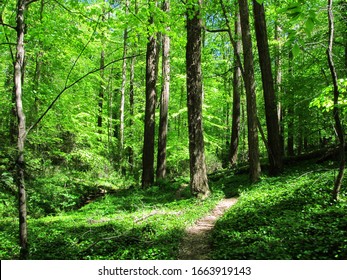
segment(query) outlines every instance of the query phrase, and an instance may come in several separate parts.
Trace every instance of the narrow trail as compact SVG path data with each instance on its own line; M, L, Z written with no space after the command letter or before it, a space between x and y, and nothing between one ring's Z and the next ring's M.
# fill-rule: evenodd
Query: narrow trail
M213 210L207 215L198 220L195 224L190 227L186 229L185 235L182 240L179 250L179 260L205 260L210 259L211 248L211 244L209 242L209 236L216 222L225 212L227 210L237 202L238 198L225 198L219 202Z

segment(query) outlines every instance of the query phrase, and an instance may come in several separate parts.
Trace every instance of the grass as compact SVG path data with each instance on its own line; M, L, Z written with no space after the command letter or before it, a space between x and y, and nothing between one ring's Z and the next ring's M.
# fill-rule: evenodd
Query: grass
M135 188L114 190L77 210L55 212L44 216L30 215L28 220L30 253L30 259L130 259L135 260L155 259L177 259L179 245L184 229L212 209L222 197L239 196L239 201L218 221L211 237L214 249L212 257L218 259L347 259L347 199L345 186L338 202L332 203L330 199L336 168L328 164L322 166L308 162L285 168L286 172L279 177L263 177L259 183L250 185L247 174L236 175L230 170L217 172L209 179L214 195L203 202L191 197L188 186L177 194L182 185L187 185L188 179L182 179L176 182L166 183L143 190ZM0 209L2 217L0 221L0 259L17 259L19 255L18 238L18 221L13 211L5 213L6 206Z
M331 193L335 172L329 165L323 166L312 163L304 163L288 169L281 177L271 178L264 177L258 184L248 185L245 178L239 177L241 188L239 202L229 210L227 214L217 222L212 238L214 246L213 259L297 259L301 260L310 259L347 259L347 209L346 188L342 193L339 201L331 204Z
M30 254L30 259L135 259L139 260L152 259L177 259L179 242L186 227L205 214L220 200L223 195L221 191L216 190L211 198L201 201L191 197L187 188L177 197L176 192L182 182L171 183L160 187L154 186L146 190L136 189L122 189L102 197L78 210L58 214L59 215L28 219ZM19 249L17 243L17 218L3 218L0 223L0 259L18 259Z

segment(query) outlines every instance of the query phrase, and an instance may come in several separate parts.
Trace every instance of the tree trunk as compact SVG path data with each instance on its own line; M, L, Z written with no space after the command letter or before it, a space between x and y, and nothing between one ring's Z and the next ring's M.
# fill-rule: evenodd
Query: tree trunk
M334 20L332 8L333 2L332 0L328 0L328 9L329 31L329 44L327 50L328 62L331 75L333 83L334 105L333 111L333 115L335 123L335 128L339 142L339 154L340 158L339 171L336 179L335 180L332 196L333 200L337 200L341 187L345 169L345 139L344 130L340 118L340 114L338 104L339 104L338 99L340 94L338 84L338 79L336 71L334 64L332 51L333 47L334 31Z
M135 75L136 55L131 58L130 68L129 89L129 108L130 118L129 122L130 134L134 136L134 125L135 107L135 103L134 99L135 93ZM132 146L129 146L128 153L128 162L130 167L130 171L132 172L136 178L138 177L138 173L137 172L133 173L134 170L134 151ZM135 15L139 14L138 13L138 3L136 0L134 4ZM137 44L135 42L133 45L134 50L138 49L137 48ZM138 37L138 34L135 35Z
M232 121L231 141L230 146L230 155L229 157L231 166L237 165L238 153L239 136L240 128L240 107L241 85L241 69L237 59L237 57L241 55L242 44L240 39L241 37L241 31L240 18L239 13L237 13L235 23L235 34L237 39L236 44L236 48L234 48L234 60L233 83L233 98Z
M122 79L121 90L120 95L121 93L120 110L120 120L119 141L119 146L120 162L120 166L123 167L124 144L124 115L125 101L126 79L126 74L127 62L126 58L127 52L127 42L128 32L127 28L125 28L123 38L123 52L122 73ZM125 13L127 16L128 12L129 0L126 1Z
M16 165L16 183L18 188L19 200L19 222L20 244L20 256L22 259L26 259L28 255L27 225L27 211L26 200L25 177L25 160L24 156L26 135L26 123L22 100L22 87L23 67L25 52L24 45L25 23L26 0L17 0L17 23L16 27L17 31L17 41L16 56L14 66L14 83L15 91L16 111L18 122L18 128L17 149L18 155Z
M255 88L254 69L253 63L252 40L250 30L249 17L248 0L238 0L240 13L242 35L242 39L244 56L244 79L246 91L247 111L248 135L248 141L250 172L250 176L251 182L257 182L260 178L260 171L261 173L259 154L259 144L258 140L257 119L256 96Z
M201 59L201 39L202 23L200 11L202 5L201 0L193 0L193 7L187 6L187 34L186 57L187 85L188 126L189 128L189 144L190 166L190 183L191 193L195 196L201 198L207 197L210 193L207 176L205 160L202 115L202 97L203 93L202 82Z
M283 162L280 143L280 133L274 85L271 67L271 62L268 41L267 30L264 7L262 3L261 5L255 0L253 0L253 11L258 51L261 71L263 88L265 106L265 110L268 138L268 155L270 167L269 171L271 175L277 175L283 170Z
M294 92L292 88L290 88L288 94L289 94L289 98L287 114L288 121L287 134L288 132L287 141L287 152L288 156L294 156L294 116L295 112L294 107L295 98L294 96ZM291 50L289 53L289 77L292 78L293 76L293 53Z
M168 35L164 33L163 37L162 64L162 72L163 80L161 96L160 109L159 133L158 140L157 170L156 174L158 179L162 179L166 177L166 147L167 143L168 121L168 113L170 81L170 59L169 55L170 49L170 39ZM170 8L170 3L168 0L163 3L163 12L169 12ZM169 31L169 28L166 29Z
M103 115L102 114L103 110L104 92L104 70L105 54L103 49L100 54L100 79L101 79L99 92L98 101L98 121L97 119L98 133L101 134L102 132L102 119Z
M129 105L130 117L129 126L131 131L133 132L134 120L134 95L135 71L135 67L136 57L132 57L131 61L130 70L129 92ZM128 156L128 160L131 172L132 170L133 172L134 162L134 152L132 147L129 147Z
M277 22L275 24L275 39L277 42L276 52L275 57L275 72L276 74L275 87L277 94L278 114L280 141L280 146L281 150L282 158L284 157L284 134L283 115L282 94L282 77L281 56L281 51L280 38L279 31L280 33L280 28Z
M157 52L158 50L156 37L154 34L149 36L147 45L146 60L146 96L145 115L144 138L144 142L142 164L143 168L142 177L142 187L145 188L153 184L154 180L154 151L155 129L155 118L156 96L157 64ZM150 19L150 24L153 24L153 15Z

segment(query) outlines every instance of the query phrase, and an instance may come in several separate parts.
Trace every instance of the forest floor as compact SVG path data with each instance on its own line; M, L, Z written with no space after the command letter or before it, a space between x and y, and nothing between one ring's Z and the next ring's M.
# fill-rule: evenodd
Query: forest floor
M29 205L28 232L30 247L29 259L38 260L204 260L318 260L347 259L347 191L345 183L338 201L331 201L331 192L336 174L337 165L332 162L316 163L312 160L289 165L280 177L270 177L264 172L260 182L250 184L248 173L238 173L232 170L222 170L209 175L209 183L212 194L207 200L200 200L191 196L188 177L145 189L135 188L112 188L107 185L102 185L105 191L96 192L101 186L98 182L81 205L75 203L71 209L61 207L71 205L75 198L69 188L64 189L64 196L59 197L56 184L47 184L46 188L38 188L29 193ZM0 259L19 259L17 204L14 196L0 192Z
M231 207L237 202L238 198L225 198L220 201L215 207L212 211L205 216L199 219L195 224L191 226L186 229L185 234L180 245L178 259L185 260L205 260L210 259L210 254L212 250L210 240L210 235L212 231L217 220Z

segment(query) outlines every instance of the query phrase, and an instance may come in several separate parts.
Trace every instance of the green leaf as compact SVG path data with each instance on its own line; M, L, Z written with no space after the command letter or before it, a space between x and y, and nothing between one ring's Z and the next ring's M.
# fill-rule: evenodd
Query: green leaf
M310 17L310 19L309 17L305 23L305 32L308 34L306 35L311 35L312 32L314 28L314 23L313 18Z
M293 46L292 50L294 58L295 57L300 53L300 48L298 44L297 43Z
M265 0L256 0L256 2L258 2L261 6L263 4Z

